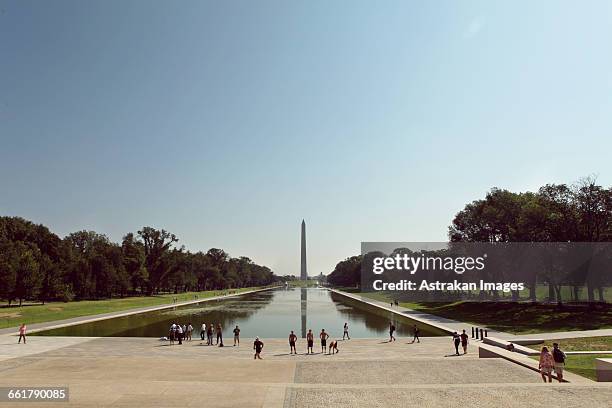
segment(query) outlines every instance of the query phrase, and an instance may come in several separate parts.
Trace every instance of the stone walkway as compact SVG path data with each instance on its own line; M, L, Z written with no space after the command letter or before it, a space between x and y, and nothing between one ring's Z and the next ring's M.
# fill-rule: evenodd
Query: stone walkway
M158 340L139 338L91 338L31 337L27 345L16 345L13 337L3 336L0 341L3 352L15 356L0 362L0 387L17 386L69 386L70 403L61 406L90 407L262 407L267 408L324 407L404 407L410 405L425 407L455 407L465 404L471 407L492 407L557 406L562 395L563 407L608 407L612 396L612 385L585 380L569 384L542 384L538 373L502 359L478 359L477 343L471 345L468 355L456 356L449 338L423 338L421 343L413 344L403 337L393 344L377 339L355 339L339 342L340 353L332 356L320 354L320 347L315 345L316 355L305 355L305 341L298 341L299 356L288 355L287 339L264 339L263 360L253 361L252 339L243 339L241 347L209 347L195 341L173 346ZM41 403L26 406L51 407L59 404ZM0 406L24 407L22 402Z

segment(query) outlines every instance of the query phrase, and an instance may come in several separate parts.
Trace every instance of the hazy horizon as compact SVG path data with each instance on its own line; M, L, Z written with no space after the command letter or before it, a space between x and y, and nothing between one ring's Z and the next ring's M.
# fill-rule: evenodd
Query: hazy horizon
M608 53L612 29L612 3L604 1L472 2L371 2L199 1L131 1L92 2L64 1L0 1L0 186L0 215L16 215L45 225L60 236L83 229L102 233L118 243L124 234L149 226L169 230L191 251L222 248L233 256L246 256L282 275L300 273L300 222L306 220L309 274L329 273L338 261L359 253L361 241L445 241L452 218L466 203L482 198L491 187L530 192L547 183L572 183L585 176L597 173L599 185L610 186L612 139L612 54Z

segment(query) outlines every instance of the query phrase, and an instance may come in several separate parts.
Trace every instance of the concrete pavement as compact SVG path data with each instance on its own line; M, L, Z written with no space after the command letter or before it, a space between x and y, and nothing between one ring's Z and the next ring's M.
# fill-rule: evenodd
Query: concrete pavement
M467 355L455 356L450 338L441 337L423 338L421 343L412 344L404 337L391 344L379 339L355 339L339 342L340 353L332 356L320 354L320 346L315 342L316 355L305 355L305 342L298 340L299 356L290 355L286 339L264 339L263 360L253 361L252 339L243 339L240 347L204 346L199 340L169 347L167 342L142 338L86 338L32 337L27 345L16 345L12 336L3 336L0 340L3 352L16 357L0 361L0 387L15 386L69 386L70 403L61 405L53 403L26 404L30 406L121 407L334 407L338 406L369 407L402 407L415 404L425 407L453 407L465 404L471 407L498 407L551 406L563 396L563 407L607 407L612 399L612 385L587 381L568 384L542 384L538 373L503 359L478 359L477 343L472 344ZM1 406L26 407L20 402Z

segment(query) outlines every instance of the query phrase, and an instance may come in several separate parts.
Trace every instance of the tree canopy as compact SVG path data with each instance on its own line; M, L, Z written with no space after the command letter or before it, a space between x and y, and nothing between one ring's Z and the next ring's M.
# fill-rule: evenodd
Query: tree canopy
M255 263L247 257L232 258L223 250L214 248L206 252L193 253L177 246L178 238L167 231L145 226L136 233L127 233L120 244L112 242L107 236L91 231L76 231L62 239L45 227L19 217L0 217L0 298L10 301L39 300L44 302L51 300L95 299L129 295L208 290L268 285L278 279L269 268Z

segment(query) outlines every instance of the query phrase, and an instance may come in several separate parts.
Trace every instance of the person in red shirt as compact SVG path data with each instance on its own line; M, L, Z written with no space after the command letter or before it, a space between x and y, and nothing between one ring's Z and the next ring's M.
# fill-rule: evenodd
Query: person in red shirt
M20 343L22 338L23 338L23 343L26 344L26 329L27 331L26 324L24 323L22 323L19 329L19 337L18 344Z

